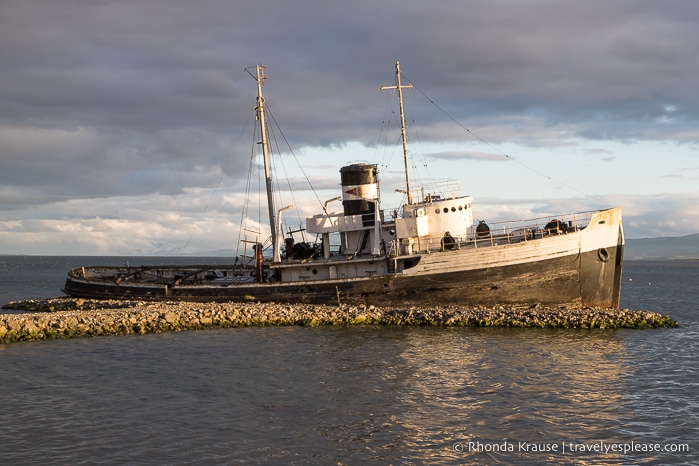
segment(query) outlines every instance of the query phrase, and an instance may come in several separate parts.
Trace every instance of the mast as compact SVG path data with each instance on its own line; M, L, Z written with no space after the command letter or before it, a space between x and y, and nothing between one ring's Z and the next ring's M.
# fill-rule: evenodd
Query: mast
M265 101L262 92L262 86L267 78L265 75L266 66L260 64L256 66L256 75L252 75L248 69L245 70L256 79L258 91L257 104L256 108L257 112L257 116L260 126L262 151L263 155L269 218L269 222L271 233L273 251L275 255L272 257L277 257L278 245L278 240L276 232L275 211L272 190L272 183L268 144L267 130L266 126Z
M397 89L399 101L399 108L401 124L401 131L404 159L406 184L407 198L408 204L412 204L412 198L409 173L409 167L407 143L407 133L406 129L403 104L402 91L403 88L409 89L413 87L412 84L404 86L401 85L401 74L398 60L395 66L396 70L397 84L396 86L382 86L381 90L393 89Z

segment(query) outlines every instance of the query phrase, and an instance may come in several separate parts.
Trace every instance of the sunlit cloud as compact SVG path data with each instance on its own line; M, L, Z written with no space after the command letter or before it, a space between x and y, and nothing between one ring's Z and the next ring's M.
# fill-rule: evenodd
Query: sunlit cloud
M379 87L393 84L396 59L413 88L404 92L408 132L408 163L413 183L459 179L464 194L473 195L476 215L495 221L623 205L626 234L631 237L676 236L699 232L695 207L699 183L699 100L695 89L699 67L694 44L699 31L692 2L665 4L620 0L609 4L505 1L472 5L410 1L400 3L401 18L395 21L396 2L335 2L318 9L317 2L174 0L158 7L124 0L88 3L81 0L56 0L37 6L27 1L4 1L0 48L0 253L145 254L235 250L241 230L268 231L261 163L253 158L259 137L253 134L256 84L243 68L263 62L268 66L264 90L274 128L271 145L275 153L275 203L297 206L284 217L295 228L340 192L339 168L353 162L378 164L382 202L397 206L405 181L396 95ZM256 213L250 225L243 223L243 211Z

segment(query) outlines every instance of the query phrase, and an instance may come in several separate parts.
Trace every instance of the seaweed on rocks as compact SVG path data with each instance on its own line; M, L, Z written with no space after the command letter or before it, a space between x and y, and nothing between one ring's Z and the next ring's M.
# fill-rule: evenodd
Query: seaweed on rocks
M679 324L668 316L653 312L621 309L527 306L456 307L404 308L365 306L339 306L305 304L164 302L125 300L100 300L61 298L40 300L12 301L2 307L23 313L0 314L0 343L108 335L155 333L219 327L279 326L366 325L441 326L455 326L600 329L677 327Z

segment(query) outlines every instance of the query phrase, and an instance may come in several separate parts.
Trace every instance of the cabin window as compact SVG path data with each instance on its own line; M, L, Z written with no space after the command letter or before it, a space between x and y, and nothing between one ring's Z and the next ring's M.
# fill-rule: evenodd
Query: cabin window
M448 213L449 210L446 206L443 210L444 213Z
M441 212L439 208L437 208L436 210L435 208L435 213L439 214Z

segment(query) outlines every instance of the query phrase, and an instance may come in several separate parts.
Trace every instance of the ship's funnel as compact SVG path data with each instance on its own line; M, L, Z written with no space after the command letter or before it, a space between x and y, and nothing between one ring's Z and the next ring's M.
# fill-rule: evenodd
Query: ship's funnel
M375 211L375 203L378 199L378 182L377 178L378 174L377 165L373 164L354 164L340 168L344 215L373 214Z

